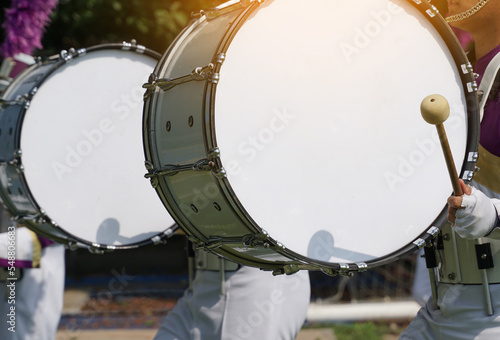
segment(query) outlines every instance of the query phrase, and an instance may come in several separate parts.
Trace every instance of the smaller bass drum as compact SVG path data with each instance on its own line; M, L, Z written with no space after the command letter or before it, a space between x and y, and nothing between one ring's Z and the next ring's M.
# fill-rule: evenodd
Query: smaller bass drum
M76 51L64 51L58 56L39 61L19 74L3 93L0 114L0 196L5 206L18 222L45 236L62 243L89 247L93 250L127 249L158 242L176 229L174 221L159 201L149 183L143 177L143 155L141 130L143 83L154 68L159 58L159 54L135 43L100 45Z

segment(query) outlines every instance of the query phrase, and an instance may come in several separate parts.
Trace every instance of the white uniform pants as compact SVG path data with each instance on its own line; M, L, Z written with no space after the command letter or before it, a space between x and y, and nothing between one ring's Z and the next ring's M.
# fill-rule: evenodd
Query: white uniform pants
M482 285L461 285L439 284L438 289L438 303L440 306L440 310L434 310L432 304L432 299L430 299L425 307L421 309L416 317L401 336L401 340L415 339L444 340L496 340L500 339L500 284L490 284L491 293L495 312L493 316L486 316L485 307Z
M10 288L6 291L6 283L0 283L0 339L11 340L54 340L62 311L64 288L65 266L63 245L55 244L43 249L42 252L40 268L24 269L23 278L15 283L15 304L7 304L6 293L12 294ZM11 306L15 306L15 317L9 316ZM11 318L15 321L15 332L9 331L13 329L10 322Z
M226 295L220 296L220 279L219 272L215 271L198 270L194 282L193 292L187 290L176 306L167 316L154 340L294 340L305 320L308 306L310 301L310 286L308 272L300 272L291 276L274 276L269 272L264 272L254 268L243 267L234 272L227 272L225 284Z

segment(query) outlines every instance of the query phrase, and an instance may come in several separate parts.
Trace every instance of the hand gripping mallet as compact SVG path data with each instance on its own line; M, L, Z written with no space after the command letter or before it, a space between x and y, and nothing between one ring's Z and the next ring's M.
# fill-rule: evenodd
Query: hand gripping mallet
M438 94L433 94L424 98L421 104L421 113L424 120L428 123L436 126L441 146L444 156L455 196L463 196L463 192L460 184L459 179L449 144L445 129L443 124L448 118L450 114L450 108L446 98ZM486 270L482 270L482 278L488 315L493 315L493 310L491 300L491 295L489 289L489 284ZM429 273L434 277L434 270L429 269ZM481 239L477 241L481 244Z

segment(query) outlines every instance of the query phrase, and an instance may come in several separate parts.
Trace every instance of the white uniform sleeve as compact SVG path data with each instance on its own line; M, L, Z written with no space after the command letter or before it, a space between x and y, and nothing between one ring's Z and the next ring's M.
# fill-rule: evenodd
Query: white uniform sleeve
M499 200L488 198L485 194L473 187L470 195L463 195L462 209L457 210L455 225L455 229L462 238L471 239L475 239L483 237L490 234L495 227L498 221L498 215L496 207L500 207Z
M499 218L496 225L493 229L490 234L486 235L486 237L494 239L500 239L500 217ZM500 216L500 201L499 199L491 199L496 209L498 215Z

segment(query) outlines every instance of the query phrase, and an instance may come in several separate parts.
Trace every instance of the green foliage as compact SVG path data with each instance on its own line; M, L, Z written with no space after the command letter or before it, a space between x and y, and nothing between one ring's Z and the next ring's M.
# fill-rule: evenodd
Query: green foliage
M383 340L383 334L382 330L373 323L367 322L369 323L358 323L342 325L335 325L334 330L335 334L338 340L361 340L359 339L368 340Z
M204 0L179 1L173 0L61 0L53 16L42 41L44 50L36 54L41 55L48 55L56 53L63 49L86 47L98 44L135 40L149 48L163 53L170 43L189 21L191 17L191 12L214 6L224 1Z

